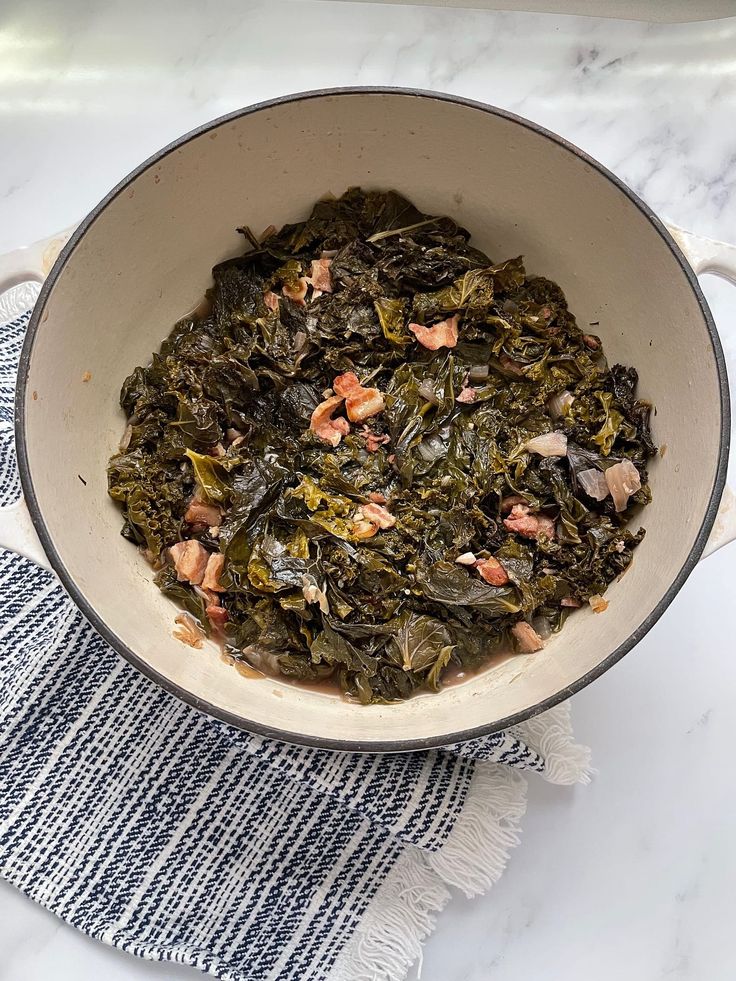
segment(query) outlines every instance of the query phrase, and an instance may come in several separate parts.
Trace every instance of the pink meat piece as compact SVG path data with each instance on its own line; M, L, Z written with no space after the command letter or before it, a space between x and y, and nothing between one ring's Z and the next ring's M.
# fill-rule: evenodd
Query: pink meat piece
M219 526L222 518L220 508L215 505L206 503L194 497L190 502L183 519L188 523L194 525L209 526Z
M349 421L360 422L381 412L385 409L385 403L382 395L377 388L362 388L357 392L346 397L346 410Z
M509 578L501 562L492 557L487 559L482 559L475 562L475 567L483 579L490 584L496 586L504 586L509 582Z
M219 597L217 602L207 605L205 612L210 622L215 629L221 630L228 619L228 612L219 604Z
M219 552L210 554L203 579L201 584L203 589L215 592L223 592L227 590L220 583L220 576L224 568L225 556Z
M574 597L568 596L562 599L560 604L562 607L577 608L581 607L581 602Z
M170 547L169 552L175 567L178 581L187 581L194 585L201 584L208 564L209 554L199 541L193 540L189 540L176 543Z
M363 504L360 509L364 518L371 522L379 528L383 529L393 527L397 519L378 503Z
M274 292L269 290L264 293L264 301L267 308L271 311L277 311L279 308L279 296Z
M419 343L429 350L437 350L442 347L453 348L457 345L458 337L459 314L428 327L415 323L410 323L407 328L414 333Z
M335 377L332 387L336 395L346 397L361 390L362 386L357 376L354 372L346 372Z
M457 403L471 404L477 399L477 392L475 388L469 387L463 387L456 399Z
M544 646L543 640L537 633L532 626L524 621L520 621L512 627L511 631L516 640L519 653L533 653L542 650Z
M383 396L376 388L363 386L354 372L347 372L335 377L332 388L337 395L346 398L346 412L349 420L355 422L362 421L383 411L385 407Z
M390 438L388 434L378 435L370 431L362 432L360 434L366 441L366 447L367 451L373 453L377 452L380 447L390 442Z
M528 505L516 504L512 508L509 516L503 520L504 525L509 531L514 532L524 537L537 539L541 536L545 536L550 539L555 539L555 522L547 516L533 513Z
M310 277L307 279L313 288L315 298L322 293L331 293L333 288L330 270L332 258L319 258L321 259L312 260Z
M369 499L373 502L379 504L385 504L387 500L385 496L382 493L373 491L368 494Z
M350 430L348 421L343 418L333 420L332 415L343 402L343 396L336 395L326 399L316 407L311 416L310 428L319 438L335 447L341 442L343 436L348 434Z

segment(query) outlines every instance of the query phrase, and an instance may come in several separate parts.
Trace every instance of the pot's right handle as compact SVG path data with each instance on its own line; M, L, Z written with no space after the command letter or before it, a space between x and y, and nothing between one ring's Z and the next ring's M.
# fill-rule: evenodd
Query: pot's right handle
M710 273L721 277L736 285L736 246L697 235L673 225L667 227L697 275ZM736 540L736 493L732 487L726 485L715 522L702 557L706 557L724 545Z

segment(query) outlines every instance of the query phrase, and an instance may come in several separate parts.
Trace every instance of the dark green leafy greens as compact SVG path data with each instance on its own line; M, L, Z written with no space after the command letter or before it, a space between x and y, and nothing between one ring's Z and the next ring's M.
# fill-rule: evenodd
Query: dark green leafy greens
M450 218L424 215L400 194L353 190L317 203L308 219L258 239L246 228L247 252L215 267L206 312L180 320L148 367L138 367L124 383L120 398L128 423L121 451L108 463L109 493L123 507L123 535L139 546L158 570L158 585L210 631L223 636L231 657L306 684L329 680L363 703L406 698L419 688L437 690L448 673L478 668L494 653L533 649L549 631L559 630L571 609L599 596L628 565L643 533L626 529L633 510L650 501L646 464L655 451L649 428L650 405L636 397L637 371L620 365L607 366L598 337L582 333L556 283L527 275L520 257L497 264L469 244L469 234ZM526 443L551 434L558 445L550 457Z

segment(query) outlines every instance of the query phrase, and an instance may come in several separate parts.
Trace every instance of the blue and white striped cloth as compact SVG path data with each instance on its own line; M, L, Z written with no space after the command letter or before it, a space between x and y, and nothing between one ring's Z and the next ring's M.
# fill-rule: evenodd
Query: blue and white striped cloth
M189 964L216 977L241 981L350 981L403 978L453 886L472 896L488 888L501 874L525 807L525 770L535 770L556 783L587 780L589 752L573 742L566 706L508 732L437 752L377 757L308 750L241 733L203 716L154 685L121 660L91 628L51 574L0 549L0 869L12 884L86 934L142 957ZM0 504L10 504L20 493L12 446L12 398L18 353L28 314L0 329Z

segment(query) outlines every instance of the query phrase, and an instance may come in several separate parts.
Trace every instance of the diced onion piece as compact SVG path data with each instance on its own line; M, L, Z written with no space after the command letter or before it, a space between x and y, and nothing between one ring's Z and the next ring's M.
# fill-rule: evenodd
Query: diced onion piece
M598 501L604 500L609 495L609 488L604 474L596 468L590 468L577 474L577 479L584 492L589 496Z
M551 432L535 437L525 443L525 450L535 453L544 457L563 457L567 455L567 436L561 432Z
M479 365L471 367L468 374L468 379L470 383L479 383L488 379L490 370L488 364L484 365Z
M623 511L627 507L630 496L636 493L641 487L641 480L638 470L631 461L626 459L608 468L605 473L605 479L613 500L616 511Z
M431 380L425 378L418 386L417 391L423 398L435 405L439 404L438 398Z
M329 614L330 610L327 596L323 590L319 586L315 578L311 575L302 575L301 579L302 583L302 590L305 601L309 604L318 604L322 613Z
M454 560L458 564L472 566L477 561L474 553L469 551L461 554Z
M547 407L550 414L553 419L564 417L575 400L575 398L568 390L565 390L552 396L547 403Z
M197 649L201 649L203 645L203 640L205 636L204 632L199 623L188 612L179 612L174 619L177 626L172 632L174 638L191 647Z

